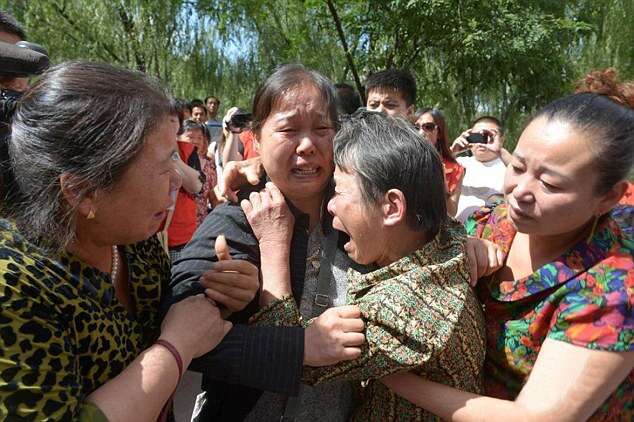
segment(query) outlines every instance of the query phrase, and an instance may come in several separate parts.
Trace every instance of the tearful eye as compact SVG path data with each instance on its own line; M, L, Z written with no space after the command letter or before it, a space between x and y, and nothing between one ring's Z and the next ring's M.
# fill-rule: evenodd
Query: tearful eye
M511 168L513 171L514 172L520 174L518 173L522 173L522 168L515 165L512 165L511 163Z
M545 180L540 180L541 183L544 188L550 191L558 191L560 188L556 186L544 181Z

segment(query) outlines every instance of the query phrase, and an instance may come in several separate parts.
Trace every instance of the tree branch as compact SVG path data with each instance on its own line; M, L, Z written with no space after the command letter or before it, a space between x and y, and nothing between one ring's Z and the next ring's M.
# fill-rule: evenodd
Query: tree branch
M139 50L136 43L134 23L126 12L121 4L118 4L116 8L119 17L124 29L124 31L133 46L133 52L135 59L136 65L138 70L145 73L147 69L147 65L143 57L139 54Z
M68 15L57 3L53 3L52 6L55 11L75 30L80 33L81 33L83 38L88 38L90 42L91 42L100 47L110 55L112 59L119 63L123 62L119 56L106 44L99 42L86 31L78 27L77 25ZM72 37L75 39L77 37Z
M326 0L327 5L330 13L335 25L346 56L346 60L355 80L355 84L362 100L362 104L366 104L365 92L361 83L353 58L348 46L342 26L342 25L332 0Z

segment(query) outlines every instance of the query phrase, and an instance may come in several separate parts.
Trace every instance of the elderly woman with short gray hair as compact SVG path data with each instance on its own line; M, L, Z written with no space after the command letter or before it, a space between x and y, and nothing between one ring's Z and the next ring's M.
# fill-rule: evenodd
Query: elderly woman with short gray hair
M434 148L422 140L408 122L378 113L364 112L344 123L334 139L335 193L328 203L328 210L333 217L333 227L350 237L343 247L351 259L360 264L377 266L376 270L363 274L351 269L347 273L347 302L359 307L365 324L367 343L357 359L319 368L305 367L304 381L311 384L341 379L366 382L362 400L351 419L360 421L419 420L437 420L434 415L398 397L377 380L383 376L400 371L409 370L448 385L474 392L481 391L481 370L485 354L484 319L477 299L469 284L469 271L465 251L466 234L461 225L447 217L442 164ZM304 323L293 300L288 278L270 263L262 262L263 289L271 294L269 304L252 318L252 322L263 325L299 325ZM274 186L269 185L259 196L242 203L249 220L266 216L266 208L284 208L283 199ZM280 245L280 252L288 249Z
M176 134L179 124L170 99L158 83L144 75L105 64L78 62L61 64L49 70L18 102L9 142L2 150L4 194L0 229L0 418L10 420L128 420L151 421L168 416L165 404L176 387L180 375L192 359L213 349L232 326L220 317L219 309L201 294L173 306L161 322L157 309L170 277L168 259L154 235L162 223L182 180L177 171Z

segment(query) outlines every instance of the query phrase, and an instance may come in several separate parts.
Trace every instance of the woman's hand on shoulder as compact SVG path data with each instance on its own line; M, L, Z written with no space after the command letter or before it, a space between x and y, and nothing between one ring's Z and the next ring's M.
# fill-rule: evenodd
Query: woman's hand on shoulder
M161 333L160 337L168 341L175 346L184 359L192 359L203 355L216 347L232 327L232 323L222 319L218 307L202 293L185 299L171 306L161 325Z
M465 247L468 260L471 286L475 286L480 278L491 275L503 266L505 257L501 248L492 242L487 240L469 236L467 239Z
M294 217L287 205L283 195L279 189L272 182L268 182L265 189L260 192L254 192L250 194L249 199L241 201L241 206L254 233L260 245L260 250L264 253L264 248L274 248L289 249L292 237L294 222Z

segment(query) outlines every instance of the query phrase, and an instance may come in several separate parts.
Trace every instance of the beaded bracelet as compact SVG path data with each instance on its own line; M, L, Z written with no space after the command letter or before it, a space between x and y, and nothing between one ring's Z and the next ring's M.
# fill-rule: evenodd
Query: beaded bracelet
M166 340L162 339L157 339L154 343L164 347L171 353L176 361L179 371L179 376L177 385L179 384L183 374L183 362L179 352L171 343Z

